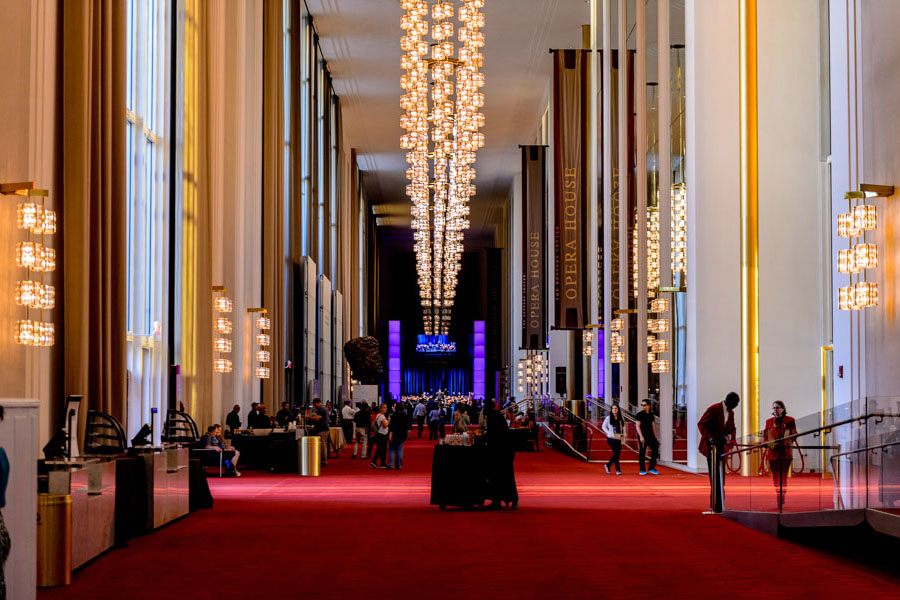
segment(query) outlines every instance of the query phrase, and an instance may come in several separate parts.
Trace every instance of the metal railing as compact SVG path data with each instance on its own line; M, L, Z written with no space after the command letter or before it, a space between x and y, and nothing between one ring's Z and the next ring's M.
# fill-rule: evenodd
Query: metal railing
M551 398L545 398L537 408L536 415L539 421L543 420L542 424L546 434L561 449L586 462L589 460L595 432L599 432L599 428Z
M726 468L728 509L768 512L799 512L843 509L847 508L900 507L900 453L894 449L900 445L900 413L878 410L813 427L800 428L779 437L766 438L764 433L756 434L747 440L730 445L722 455ZM814 414L797 421L820 422L825 420L822 414ZM824 416L848 413L841 407ZM771 483L760 484L760 476L771 477Z

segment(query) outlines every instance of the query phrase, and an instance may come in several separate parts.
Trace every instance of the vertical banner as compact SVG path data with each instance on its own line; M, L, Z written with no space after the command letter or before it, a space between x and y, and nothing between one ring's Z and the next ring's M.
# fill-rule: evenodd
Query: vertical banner
M522 146L522 263L523 267L522 284L522 348L530 350L546 349L547 331L547 276L546 253L547 242L546 221L547 186L546 165L546 146Z
M589 60L588 50L555 50L553 78L554 130L554 182L555 202L554 206L555 224L554 228L555 294L555 325L557 329L583 329L588 319L588 297L589 293L587 259L588 231L588 122L589 94L587 69Z
M503 332L503 312L505 305L503 301L503 248L486 248L486 287L487 297L486 308L487 320L485 334L485 357L486 365L485 392L488 398L500 398L496 393L494 373L498 370L502 364L501 348L504 337Z

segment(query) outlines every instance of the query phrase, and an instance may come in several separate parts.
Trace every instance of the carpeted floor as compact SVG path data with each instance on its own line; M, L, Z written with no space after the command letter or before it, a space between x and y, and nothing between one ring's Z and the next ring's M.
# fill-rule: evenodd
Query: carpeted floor
M638 476L636 464L624 464L624 476L605 475L602 465L581 463L553 451L517 454L516 463L521 508L517 511L441 511L429 505L431 442L414 440L407 444L404 471L373 470L366 461L350 459L348 449L331 462L320 479L246 472L240 479L209 479L217 505L129 543L130 547L109 552L75 574L71 587L40 591L39 599L76 598L214 598L428 598L556 599L565 598L900 598L900 579L818 551L759 533L720 517L700 515L709 496L705 477L664 469L659 476Z

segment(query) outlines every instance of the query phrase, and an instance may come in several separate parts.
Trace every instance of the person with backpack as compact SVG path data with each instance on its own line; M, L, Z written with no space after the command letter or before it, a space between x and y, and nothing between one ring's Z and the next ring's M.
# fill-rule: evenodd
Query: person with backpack
M355 425L354 446L352 458L356 458L359 447L361 445L361 451L359 458L366 460L367 454L369 431L371 424L370 410L368 404L362 402L359 409L353 416L353 421Z

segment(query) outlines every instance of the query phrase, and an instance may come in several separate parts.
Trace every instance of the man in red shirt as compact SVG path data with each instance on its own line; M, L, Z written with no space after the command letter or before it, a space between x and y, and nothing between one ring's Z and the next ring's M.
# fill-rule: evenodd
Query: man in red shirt
M722 457L727 439L735 436L734 411L740 401L738 394L730 391L723 402L712 405L705 412L698 423L700 434L699 450L707 459L711 490L711 503L710 510L714 513L721 513L724 508L724 463Z

